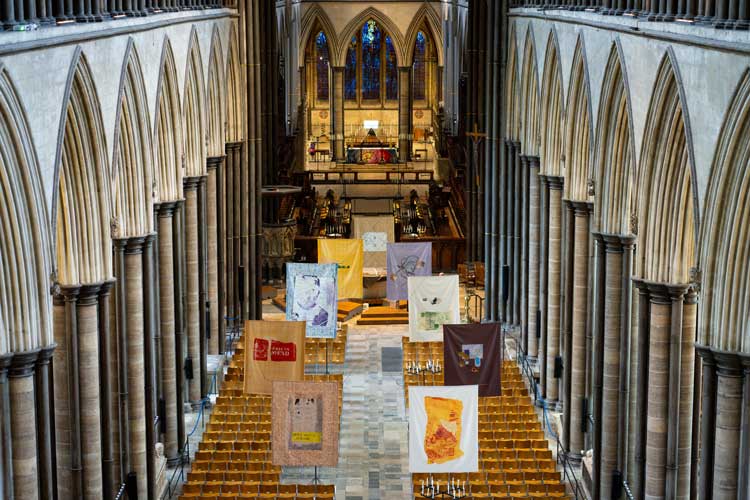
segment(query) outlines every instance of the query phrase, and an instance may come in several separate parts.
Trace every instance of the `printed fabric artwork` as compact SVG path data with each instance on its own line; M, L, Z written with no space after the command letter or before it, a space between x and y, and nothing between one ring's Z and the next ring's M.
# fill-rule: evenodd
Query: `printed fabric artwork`
M483 324L463 324L457 325L443 324L444 350L444 383L452 386L467 385L478 385L480 397L500 396L501 382L500 378L502 358L502 339L500 323L487 323Z
M423 243L391 243L387 245L387 298L392 301L408 300L408 278L414 276L432 276L432 242Z
M478 470L478 386L411 386L409 390L409 467L410 473L474 472Z
M363 241L359 239L318 239L318 260L319 264L332 263L338 265L338 299L363 299L363 272L364 258Z
M398 159L398 153L396 149L392 148L347 148L347 163L352 164L382 164L397 163Z
M407 279L410 340L418 342L439 342L443 340L443 324L456 324L460 322L459 296L459 280L457 275L448 275L446 276L412 276Z
M387 244L394 241L395 237L395 229L392 215L383 216L373 215L352 215L352 238L362 238L364 247L364 268L373 268L386 270L386 256Z
M306 336L313 338L336 338L336 329L338 304L337 299L337 290L338 270L336 264L328 264L324 265L316 264L287 263L286 320L291 321L304 321L306 325Z
M245 361L244 384L243 389L246 394L271 394L273 381L301 381L304 377L304 359L305 323L300 321L245 321Z
M272 463L278 466L336 466L338 461L339 423L339 391L337 382L275 382L273 386L272 401Z
M388 235L384 232L365 232L362 237L365 252L385 252L387 248L388 240Z

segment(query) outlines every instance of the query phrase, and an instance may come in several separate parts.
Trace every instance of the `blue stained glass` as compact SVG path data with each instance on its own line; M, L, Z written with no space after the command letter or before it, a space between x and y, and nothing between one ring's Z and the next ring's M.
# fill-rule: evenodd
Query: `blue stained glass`
M350 46L347 52L345 71L344 77L345 81L344 90L346 100L356 100L357 94L357 38L355 35L352 39Z
M386 50L386 99L391 100L398 100L398 73L396 56L394 47L390 36L386 36L385 40Z
M426 54L426 38L423 32L419 31L417 35L414 52L413 75L413 94L414 100L425 100L425 94Z
M363 100L380 100L381 52L381 32L377 24L373 19L364 24L362 31L362 71L361 94Z
M326 35L321 30L316 38L316 52L317 74L317 99L320 101L327 101L329 98L329 53Z

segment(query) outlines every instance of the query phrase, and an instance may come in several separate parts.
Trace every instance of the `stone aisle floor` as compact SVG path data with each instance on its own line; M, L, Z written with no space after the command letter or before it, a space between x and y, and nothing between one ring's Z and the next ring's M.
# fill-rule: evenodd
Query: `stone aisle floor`
M404 403L403 379L401 372L401 337L408 332L408 326L390 326L386 327L358 326L352 320L349 327L344 373L343 404L341 424L339 465L335 468L319 468L319 476L322 483L336 484L336 500L399 500L412 498L410 491L410 476L408 470L408 443L407 418ZM312 468L284 468L283 482L310 483L314 473ZM383 366L383 348L386 348L386 366Z

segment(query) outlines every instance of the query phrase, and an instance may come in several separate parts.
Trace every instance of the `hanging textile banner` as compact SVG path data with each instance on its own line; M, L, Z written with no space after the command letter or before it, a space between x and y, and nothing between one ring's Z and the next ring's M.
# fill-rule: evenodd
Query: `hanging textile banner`
M502 339L500 323L443 325L444 349L444 383L451 386L468 385L479 385L479 397L500 396L500 374L502 358Z
M352 237L356 239L362 239L364 246L364 268L386 268L386 247L388 243L395 241L395 235L394 220L392 215L383 216L367 215L354 215L352 218Z
M339 391L337 382L275 382L273 386L272 401L272 464L278 466L336 466L338 461L339 437Z
M245 354L244 393L249 394L271 394L273 381L301 381L304 377L305 322L275 321L245 321Z
M411 386L409 390L409 467L410 473L473 472L478 471L478 386Z
M387 298L392 301L408 299L408 290L407 281L410 276L432 276L432 242L421 242L419 243L388 243L387 248Z
M442 324L456 324L460 322L459 296L459 280L457 275L449 275L447 276L408 277L408 301L410 340L420 342L438 342L443 340Z
M363 295L363 243L361 239L318 239L318 263L334 263L338 265L338 299L362 299Z
M311 264L287 263L286 320L291 321L306 321L306 336L313 338L335 338L338 308L337 293L337 282L338 270L336 264Z

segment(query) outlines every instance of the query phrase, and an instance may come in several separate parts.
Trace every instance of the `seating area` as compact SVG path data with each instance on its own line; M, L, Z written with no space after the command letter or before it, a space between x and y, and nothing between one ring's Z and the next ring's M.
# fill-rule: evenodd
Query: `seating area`
M444 487L453 480L462 486L465 481L468 498L485 499L570 498L557 467L518 366L514 363L504 363L502 369L502 396L479 398L479 425L480 471L475 473L443 474L412 474L412 483L415 495L421 492L422 483L429 480ZM423 367L429 361L443 367L443 346L442 342L414 343L404 339L402 344L404 353L404 383L406 392L410 385L443 385L443 374L428 371L417 374L407 372L408 367L418 364Z
M272 465L271 442L271 395L243 394L244 366L244 340L239 340L224 383L205 429L181 495L179 499L224 500L275 500L309 499L324 500L334 499L335 485L280 484L281 467ZM314 349L322 349L325 363L325 341L340 349L341 363L346 344L346 330L334 341L308 339L306 343L306 364L318 364L321 354ZM341 374L322 374L318 375L305 375L306 380L337 382L339 389L339 413L341 409L343 378Z

